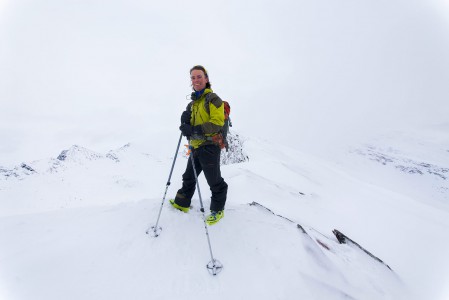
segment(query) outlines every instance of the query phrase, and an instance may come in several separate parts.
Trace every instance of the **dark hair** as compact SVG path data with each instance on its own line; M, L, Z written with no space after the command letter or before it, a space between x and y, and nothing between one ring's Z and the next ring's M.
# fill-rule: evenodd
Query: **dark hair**
M205 76L208 80L208 82L206 84L206 88L211 88L211 85L208 74L206 70L203 66L199 65L196 65L190 69L190 74L191 74L193 70L197 70L204 71L202 72L206 75Z

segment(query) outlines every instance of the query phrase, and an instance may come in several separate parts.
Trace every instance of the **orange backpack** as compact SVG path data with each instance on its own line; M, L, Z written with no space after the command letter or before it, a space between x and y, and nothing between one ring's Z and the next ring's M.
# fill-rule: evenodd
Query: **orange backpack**
M229 147L227 139L227 135L229 131L229 127L232 127L232 123L230 117L231 108L228 102L223 100L224 106L225 123L222 130L222 132L223 138L226 150L227 152Z

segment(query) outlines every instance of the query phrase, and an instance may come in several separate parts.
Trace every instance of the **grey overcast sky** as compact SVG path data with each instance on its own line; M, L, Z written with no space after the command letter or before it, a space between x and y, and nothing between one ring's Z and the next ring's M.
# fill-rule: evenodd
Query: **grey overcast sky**
M202 64L209 70L213 89L223 98L231 102L235 130L243 134L261 136L291 145L328 143L384 128L408 127L448 122L449 102L449 1L427 0L329 0L231 1L55 0L0 0L0 166L11 166L22 162L54 156L75 143L99 152L116 148L130 141L148 139L158 146L157 135L170 135L176 144L179 117L187 102L186 97L190 92L188 69L195 64Z

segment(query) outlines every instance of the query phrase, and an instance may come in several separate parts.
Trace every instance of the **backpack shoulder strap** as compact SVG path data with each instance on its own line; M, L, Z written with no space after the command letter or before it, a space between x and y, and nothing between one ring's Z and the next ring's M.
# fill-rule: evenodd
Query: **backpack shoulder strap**
M221 106L223 102L220 97L216 94L212 92L213 93L210 93L206 94L206 98L204 104L206 110L210 115L210 107L209 107L211 103L217 107L217 108Z

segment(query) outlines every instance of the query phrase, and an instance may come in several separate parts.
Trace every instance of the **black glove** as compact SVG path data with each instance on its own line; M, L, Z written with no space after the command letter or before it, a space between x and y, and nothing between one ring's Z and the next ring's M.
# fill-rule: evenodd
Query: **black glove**
M184 136L188 137L192 136L192 134L198 135L202 135L203 134L202 125L192 126L189 124L182 124L179 128Z
M186 110L186 111L183 112L181 116L181 124L190 124L191 115L191 111Z
M183 123L179 128L181 131L183 136L190 137L192 134L192 126L189 124Z
M192 128L193 134L198 135L203 135L203 130L201 125L196 125L198 126L193 126Z

